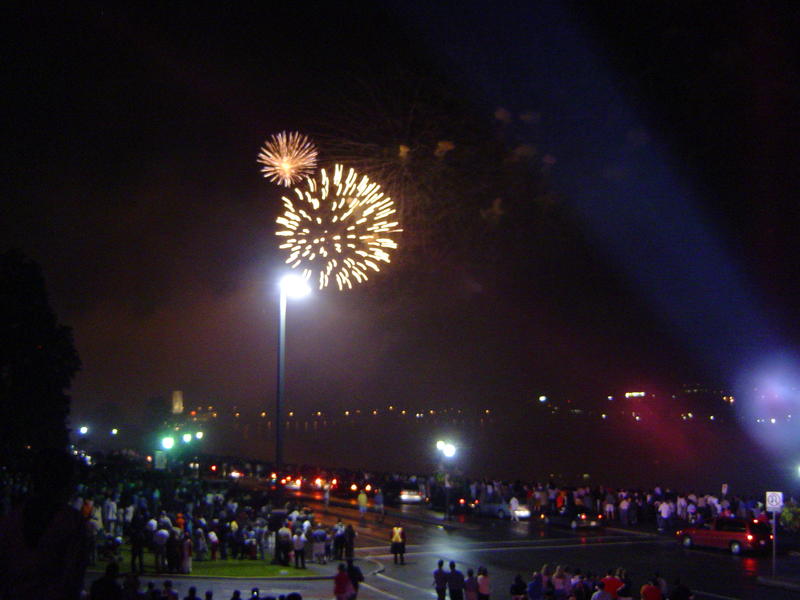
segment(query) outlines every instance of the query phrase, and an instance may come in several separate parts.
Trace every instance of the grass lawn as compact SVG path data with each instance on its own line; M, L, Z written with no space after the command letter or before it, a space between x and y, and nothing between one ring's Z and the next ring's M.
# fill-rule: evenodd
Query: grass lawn
M192 576L225 577L279 577L310 576L318 574L313 565L306 569L300 569L270 564L269 560L230 560L204 561L192 560ZM154 555L149 551L145 549L144 558L145 576L156 576ZM130 569L130 547L126 544L121 547L121 556L120 571L124 573ZM107 562L99 559L95 567L90 567L91 570L103 571Z

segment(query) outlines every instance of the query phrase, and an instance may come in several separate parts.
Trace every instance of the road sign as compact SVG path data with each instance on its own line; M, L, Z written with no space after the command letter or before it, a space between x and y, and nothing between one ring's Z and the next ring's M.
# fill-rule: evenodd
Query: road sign
M779 491L766 491L766 510L769 512L779 512L782 510L784 502L783 499L783 493Z

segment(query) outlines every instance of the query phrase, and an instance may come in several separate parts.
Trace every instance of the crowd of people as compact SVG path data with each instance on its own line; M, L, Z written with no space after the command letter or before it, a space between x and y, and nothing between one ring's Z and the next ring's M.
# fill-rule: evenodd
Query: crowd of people
M145 572L145 551L152 553L152 574L191 574L194 562L236 559L262 561L304 569L307 562L341 562L336 575L334 596L350 598L357 594L360 572L354 561L356 529L339 521L325 525L301 505L277 504L269 492L252 490L229 482L209 482L199 478L127 467L86 469L68 502L86 522L84 544L87 565L106 560L111 568L122 560L121 547L126 540L130 547L130 571L120 589L125 598L177 598L168 588L141 590L138 578ZM676 520L697 523L722 515L766 519L763 505L754 499L734 496L678 492L657 487L647 490L582 486L571 488L547 484L483 480L459 480L446 495L455 501L465 496L469 501L498 497L515 505L525 504L535 513L587 507L624 526L653 523L662 532L672 531ZM621 599L647 594L646 600L656 600L659 596L645 584L637 592L626 582L624 569L600 578L578 570L542 568L527 582L521 597L583 600L601 594L594 600ZM465 598L489 598L490 580L485 568L470 569L464 577L452 564L449 573L438 568L435 585L437 593L444 588L456 600L460 588ZM435 477L402 477L398 475L359 474L377 490L386 485L418 486L422 497L434 497L443 483ZM0 509L6 515L29 494L26 480L3 474ZM391 529L391 550L396 564L405 564L405 531L399 523ZM362 520L371 503L381 522L385 516L382 494L368 499L362 488L356 501ZM676 585L668 597L681 599L684 587ZM609 576L626 583L620 590L608 590L614 585ZM116 575L110 571L99 582L119 578L119 565ZM106 598L99 587L91 598ZM658 585L662 598L667 597L665 585ZM516 580L514 590L522 589Z
M561 565L553 567L546 563L538 570L534 570L528 582L518 573L508 591L512 600L689 600L693 597L689 588L677 578L671 588L658 572L654 573L637 589L626 570L622 568L610 569L604 576ZM490 600L493 590L493 584L487 569L482 565L476 569L468 568L465 576L453 561L449 562L449 569L445 569L443 560L439 560L437 567L433 572L433 586L439 600Z

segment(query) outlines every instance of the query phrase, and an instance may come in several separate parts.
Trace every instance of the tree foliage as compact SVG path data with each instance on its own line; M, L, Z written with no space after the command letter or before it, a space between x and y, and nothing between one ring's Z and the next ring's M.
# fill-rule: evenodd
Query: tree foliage
M69 389L73 378L80 369L80 359L74 346L71 329L59 323L50 305L40 267L17 250L9 250L0 255L0 385L0 462L13 466L29 453L45 448L64 449L68 442L67 419L70 407Z
M793 502L785 504L780 515L780 523L785 529L792 532L796 532L800 531L800 506Z

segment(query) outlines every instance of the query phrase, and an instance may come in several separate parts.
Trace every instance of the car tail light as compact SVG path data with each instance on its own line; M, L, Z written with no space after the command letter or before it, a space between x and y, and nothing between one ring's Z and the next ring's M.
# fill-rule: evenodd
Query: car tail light
M746 537L747 541L752 541L753 539L753 535L748 533Z
M770 534L769 538L770 540L774 540L774 535L772 534Z
M585 520L586 519L586 515L584 514L582 514L581 517L582 520Z
M603 517L603 515L602 514L598 514L598 519L602 519Z
M460 498L462 499L459 499L459 503L460 505L464 505L466 502L464 498Z

